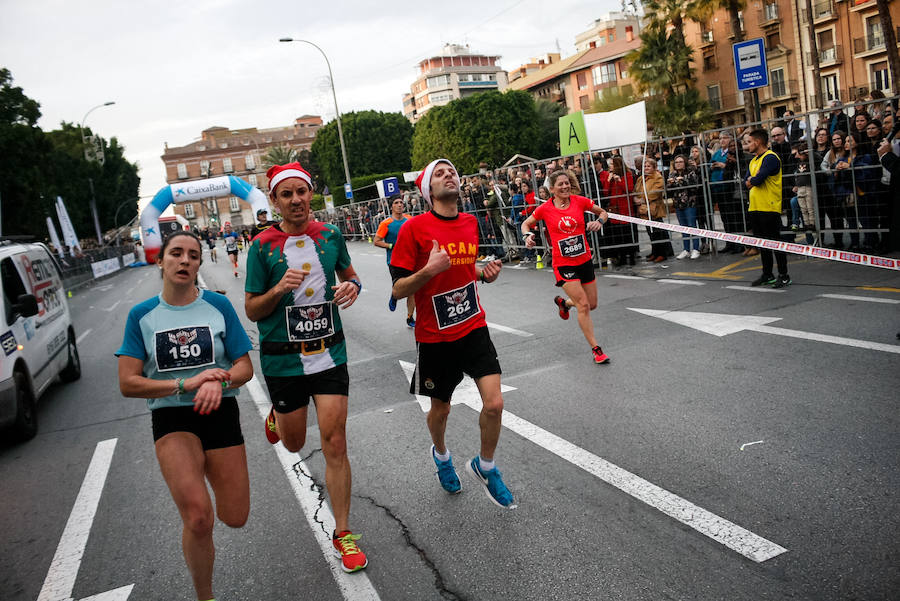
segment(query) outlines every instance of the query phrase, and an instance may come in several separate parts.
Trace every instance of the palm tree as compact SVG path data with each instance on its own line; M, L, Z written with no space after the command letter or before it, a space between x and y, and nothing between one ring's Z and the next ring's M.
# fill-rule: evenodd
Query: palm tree
M692 86L693 69L690 65L693 54L691 47L686 44L681 30L666 31L659 27L648 27L643 31L641 47L625 56L631 64L629 72L636 81L639 92L646 92L652 95L660 94L665 98L670 98L678 91Z
M276 165L282 165L288 163L293 162L298 160L298 154L297 150L287 145L280 144L269 148L263 157L263 161L266 168Z
M876 4L878 8L887 54L891 82L892 94L896 94L900 93L900 55L897 48L897 40L887 0L876 0Z

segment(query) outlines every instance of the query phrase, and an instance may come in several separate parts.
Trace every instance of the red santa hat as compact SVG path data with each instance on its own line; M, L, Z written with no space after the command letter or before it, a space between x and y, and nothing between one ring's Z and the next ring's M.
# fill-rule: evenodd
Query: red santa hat
M269 183L270 192L274 192L278 184L283 181L290 178L299 178L305 181L312 187L312 182L310 174L301 166L299 162L292 162L284 165L275 165L269 168L266 173Z
M431 203L431 198L430 181L434 170L438 163L445 162L455 169L452 163L447 159L440 158L434 160L426 166L424 170L420 173L415 182L423 197L427 202Z

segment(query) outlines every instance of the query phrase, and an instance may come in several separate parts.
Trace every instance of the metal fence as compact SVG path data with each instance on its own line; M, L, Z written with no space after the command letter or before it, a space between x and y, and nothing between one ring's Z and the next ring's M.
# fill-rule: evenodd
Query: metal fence
M542 228L536 229L538 247L526 250L520 232L521 222L549 195L547 175L560 168L569 171L574 193L586 196L613 213L641 217L641 205L648 206L646 194L660 196L664 215L654 219L731 233L751 233L748 221L749 194L744 184L751 155L746 147L749 131L760 127L770 132L770 147L782 159L782 235L802 243L874 251L883 250L892 206L897 201L888 197L887 175L878 162L874 146L887 134L883 117L893 120L897 98L856 103L796 115L790 128L781 120L768 120L668 138L653 137L644 145L599 149L593 152L533 161L525 160L500 168L462 176L459 209L478 218L481 256L532 261L537 253L549 260ZM610 220L598 233L590 234L595 263L608 259L614 264L634 264L641 247L650 244L654 255L670 256L674 253L668 232ZM337 207L334 214L318 212L318 219L336 224L348 239L369 240L382 219L390 215L389 204L383 198ZM687 237L674 241L688 252L755 252L733 244L718 249L713 242ZM643 156L651 158L661 176L649 184L640 176ZM406 191L408 212L414 214L427 210L416 190ZM882 131L871 137L865 129L873 115ZM776 127L786 130L784 137L772 135ZM853 142L847 143L850 132L857 132ZM846 148L832 149L833 142Z
M93 264L110 259L118 259L119 267L123 267L122 256L135 252L134 244L126 243L119 246L111 246L83 250L78 256L66 255L62 257L54 254L54 258L58 261L65 288L71 290L95 278Z

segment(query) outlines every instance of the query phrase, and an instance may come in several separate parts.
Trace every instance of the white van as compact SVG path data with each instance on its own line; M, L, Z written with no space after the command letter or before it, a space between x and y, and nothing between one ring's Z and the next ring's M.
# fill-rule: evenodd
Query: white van
M3 309L0 313L0 423L0 430L10 430L17 440L31 439L37 432L36 402L50 385L59 379L65 382L77 380L82 374L71 317L60 272L47 247L42 244L27 244L2 240L0 244L0 281Z

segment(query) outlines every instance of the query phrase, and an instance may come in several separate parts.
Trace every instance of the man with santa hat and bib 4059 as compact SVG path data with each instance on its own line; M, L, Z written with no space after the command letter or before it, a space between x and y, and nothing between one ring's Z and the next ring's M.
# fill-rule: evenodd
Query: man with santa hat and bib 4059
M417 362L409 392L432 398L427 421L432 440L431 455L437 469L437 478L444 490L451 494L460 493L461 485L445 440L445 433L453 391L466 374L474 379L483 402L479 421L481 440L480 453L466 463L466 469L481 486L490 500L502 508L515 508L514 499L494 463L494 453L499 439L503 406L500 383L501 370L477 292L477 282L488 283L495 281L499 275L502 263L498 260L489 262L480 268L475 264L478 251L478 231L476 217L457 211L461 180L455 168L447 159L437 159L426 167L416 181L424 199L432 204L432 210L408 220L401 228L390 259L394 298L399 299L414 295L418 314L415 327Z
M271 201L283 220L262 231L254 238L248 251L245 308L248 318L258 323L260 338L260 361L273 407L264 423L267 438L273 445L280 440L288 451L297 452L305 443L309 397L315 402L325 464L325 481L335 520L333 539L334 552L346 573L366 568L367 559L356 543L360 536L351 532L348 524L351 492L351 471L347 454L346 427L349 382L346 349L339 309L346 309L356 301L362 286L352 265L345 241L337 227L312 219L310 208L313 191L310 175L297 162L272 167L268 171Z

